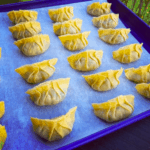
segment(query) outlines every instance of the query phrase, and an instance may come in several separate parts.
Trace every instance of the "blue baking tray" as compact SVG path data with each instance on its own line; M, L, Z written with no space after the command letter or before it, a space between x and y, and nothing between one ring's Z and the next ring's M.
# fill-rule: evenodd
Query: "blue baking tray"
M119 17L126 27L131 29L131 32L138 41L140 43L144 43L143 46L150 54L150 41L149 43L150 35L150 27L144 22L135 14L129 9L121 2L118 0L108 0L109 3L112 3L112 7L111 8L114 13L119 13ZM62 149L72 149L101 137L117 130L121 128L131 124L148 116L150 116L150 110L148 110L138 115L120 122L109 127L99 132L93 134L82 139L65 146L58 149L64 150ZM6 12L11 10L26 9L40 8L44 7L53 6L59 5L66 4L81 2L80 0L67 0L63 1L55 0L39 0L37 1L21 2L13 4L1 5L0 8L0 12ZM83 3L84 0L82 0Z

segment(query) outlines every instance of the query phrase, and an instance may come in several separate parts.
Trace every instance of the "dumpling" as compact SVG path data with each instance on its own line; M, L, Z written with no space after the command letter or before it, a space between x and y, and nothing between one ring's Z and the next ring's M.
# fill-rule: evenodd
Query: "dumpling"
M41 32L41 27L39 22L31 21L29 22L23 22L11 27L9 27L9 29L12 33L13 37L16 39L20 39L30 37L35 35Z
M148 98L150 98L150 84L142 83L141 84L137 84L136 87L135 87L139 94L140 94Z
M67 5L66 7L64 7L56 9L49 9L48 13L52 21L53 20L55 22L61 22L66 21L72 19L74 15L73 12L73 7L71 6L68 7Z
M60 78L60 79L48 81L40 84L37 86L33 88L28 90L26 93L30 95L31 100L37 105L41 106L48 105L55 105L61 102L66 96L69 84L70 78Z
M43 53L49 48L50 44L50 40L49 35L44 34L46 35L44 35L40 34L38 35L34 35L34 36L22 39L19 40L14 42L15 45L27 56L33 56L38 55Z
M117 87L119 84L120 83L119 78L121 75L123 71L122 67L120 70L108 70L104 72L101 72L94 74L83 76L88 84L95 90L100 91L107 91Z
M125 75L128 79L137 83L145 83L150 82L150 64L145 66L139 66L141 67L134 69L136 68L129 68L125 70Z
M2 147L1 146L0 148L3 148L4 143L5 143L7 137L7 133L5 127L5 126L0 125L0 144Z
M88 44L88 43L87 39L90 33L90 31L85 32L76 34L70 34L59 36L59 38L64 47L69 50L72 51L80 50L85 48Z
M141 48L143 44L143 43L139 44L133 44L122 47L119 49L113 52L113 58L118 61L122 63L130 63L138 60L139 59L140 59L142 52L142 48Z
M77 107L73 107L75 108L70 109L68 113L59 117L58 117L51 119L40 119L31 117L31 120L33 125L33 129L35 133L36 133L43 138L49 141L54 141L59 140L63 138L67 135L72 131L73 125L75 121L75 114Z
M92 106L93 106L95 115L101 119L106 120L104 121L111 122L118 121L124 119L128 117L133 113L134 109L134 96L132 95L124 95L126 96L121 95L117 97L107 101L108 102L100 103L101 104L93 103Z
M5 105L4 101L0 101L0 118L4 115L5 111Z
M58 59L56 58L48 60L47 60L40 62L29 65L25 65L20 67L14 70L18 73L29 83L38 83L43 81L47 79L52 76L55 71L55 69L54 65L56 64Z
M99 16L105 14L109 14L110 12L111 3L104 3L100 4L100 2L96 2L92 3L92 4L87 6L87 12L91 15L95 16Z
M15 24L22 22L32 21L36 21L38 13L39 12L28 10L21 10L17 11L11 11L7 13L8 16L11 21Z
M54 33L57 35L73 34L80 33L82 24L82 20L80 19L75 19L71 20L62 22L54 23L53 26Z
M98 31L99 37L100 39L107 43L112 44L117 44L125 42L128 38L128 33L131 31L130 28L126 29L125 28L115 29L106 29L100 28Z
M92 21L94 25L95 26L99 28L106 28L104 29L111 28L115 28L118 24L119 14L118 14L110 13L112 14L102 15L98 17L93 17L93 20Z
M103 55L103 51L101 50L89 50L76 54L74 54L68 57L67 59L72 68L76 70L83 71L89 71L97 69L99 67L100 67Z

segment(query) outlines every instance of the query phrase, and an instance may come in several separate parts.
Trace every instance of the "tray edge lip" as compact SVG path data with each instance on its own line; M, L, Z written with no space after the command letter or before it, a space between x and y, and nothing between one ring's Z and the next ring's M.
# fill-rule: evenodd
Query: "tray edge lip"
M39 7L35 7L37 8L41 8L53 6L57 6L62 5L76 3L88 1L86 2L91 1L93 0L73 0L71 1L67 0L55 2L55 0L52 2L49 1L51 0L33 0L35 1L31 1L19 2L13 3L0 5L0 13L7 12L13 10L19 10L19 8L11 9L13 7L20 7L18 6L24 7L28 5L29 8L22 8L22 10L29 9L35 9L30 7L34 6L34 4L38 4ZM44 3L47 3L45 4L44 5L46 6L43 6L39 5ZM48 2L49 5L46 5ZM6 11L3 10L6 9ZM12 10L7 10L10 9Z
M146 23L137 15L131 10L120 0L114 0L116 1L122 5L131 13L137 18L139 19L137 20L139 20L146 26L150 29L150 26ZM106 0L108 1L110 0ZM111 1L112 1L113 0L111 0Z
M83 138L74 142L64 146L60 148L57 149L60 150L70 150L74 148L76 148L87 143L102 137L106 135L115 132L113 131L117 131L117 130L127 126L131 124L141 120L149 116L150 116L150 110L148 110L146 111L141 113L135 116L122 121L109 127L95 133L93 133L93 134Z
M129 26L127 27L132 28L131 33L135 33L133 35L137 40L138 42L139 40L143 42L143 46L148 53L150 53L150 44L148 40L147 41L148 37L148 33L146 36L147 37L143 36L142 37L139 35L143 35L142 34L138 32L137 34L137 29L133 28L133 24L132 24L133 22L129 24L129 22L127 22L127 23L123 20L124 19L119 17L123 23L126 27ZM114 3L116 4L117 2L117 5L120 5L125 8L127 12L128 10L128 14L129 12L137 21L141 23L142 27L143 25L145 29L146 27L146 31L147 29L150 34L150 26L146 23L138 16L131 10L120 0L108 0L106 1L113 4ZM130 19L126 20L129 21L129 20Z

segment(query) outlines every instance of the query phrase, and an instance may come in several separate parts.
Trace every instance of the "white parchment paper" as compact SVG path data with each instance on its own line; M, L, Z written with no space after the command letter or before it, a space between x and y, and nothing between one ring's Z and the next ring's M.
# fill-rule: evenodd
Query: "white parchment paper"
M150 55L143 47L143 52L140 60L129 64L122 64L116 61L112 57L112 52L123 46L139 42L133 37L131 33L129 35L129 39L124 43L117 45L109 45L99 39L97 30L99 29L92 25L92 17L86 11L87 6L93 2L81 2L83 3L69 4L68 6L74 6L74 19L79 18L83 20L82 28L82 32L87 31L91 31L91 32L88 38L89 44L84 50L73 52L66 50L62 45L58 37L54 34L52 25L54 24L49 17L48 13L48 9L53 8L59 8L67 5L63 5L52 7L48 7L37 9L33 9L38 12L38 17L37 21L41 22L42 34L47 34L50 36L51 44L49 48L45 53L38 56L31 57L27 57L21 53L17 47L13 44L14 40L11 33L8 28L8 26L13 26L6 13L0 13L0 47L2 47L2 57L0 60L0 74L1 78L0 85L0 100L5 101L6 113L0 120L0 124L5 125L8 137L4 146L3 150L17 150L32 149L37 150L56 149L73 142L81 139L106 128L114 124L107 123L97 118L94 114L91 103L101 103L120 95L133 94L135 97L135 109L131 117L135 116L149 109L150 107L150 101L138 94L135 88L135 83L132 82L126 79L124 72L120 78L120 83L115 89L105 92L98 92L94 90L89 86L81 75L87 75L111 69L120 69L122 66L124 69L134 67L136 68L140 66L149 64L150 60ZM30 98L25 92L29 89L34 87L36 85L29 84L18 74L15 71L16 68L26 64L31 64L53 58L58 58L58 62L55 66L56 70L54 74L47 80L52 80L60 78L64 78L71 77L70 83L66 97L63 102L53 106L48 106L40 107L31 102ZM74 106L78 106L76 113L76 118L72 132L63 139L55 142L48 142L42 139L33 132L32 125L29 117L36 117L42 119L49 119L63 115L67 113ZM72 69L67 61L67 57L73 54L84 51L89 49L103 50L103 54L102 65L97 70L88 72L80 72ZM125 28L124 24L119 19L119 25L115 28ZM105 0L101 0L100 3L105 2Z

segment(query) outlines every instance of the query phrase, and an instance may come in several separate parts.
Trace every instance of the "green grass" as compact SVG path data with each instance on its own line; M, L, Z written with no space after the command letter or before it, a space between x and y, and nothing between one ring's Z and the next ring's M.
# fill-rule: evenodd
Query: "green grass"
M135 13L145 22L150 26L150 0L121 0L125 5Z

